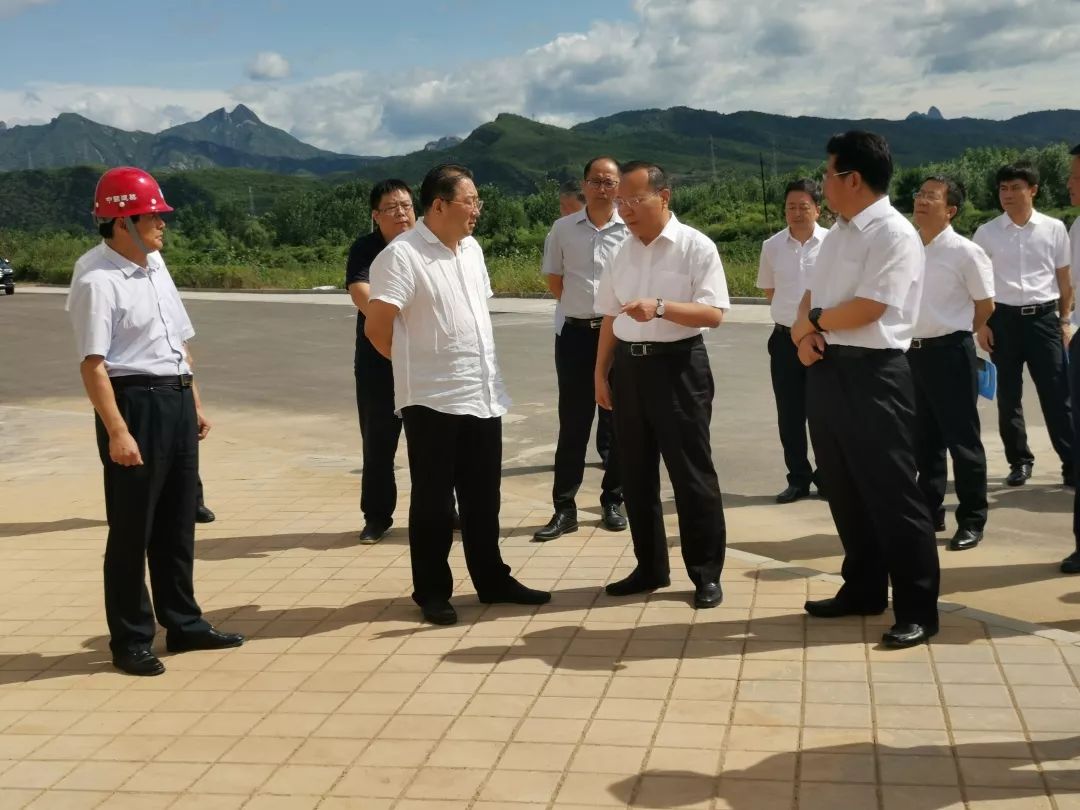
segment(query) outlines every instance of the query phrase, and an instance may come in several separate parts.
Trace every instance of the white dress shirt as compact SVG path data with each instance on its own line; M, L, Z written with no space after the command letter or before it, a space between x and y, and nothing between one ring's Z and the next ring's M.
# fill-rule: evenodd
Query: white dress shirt
M1071 247L1071 276L1074 290L1080 290L1080 215L1074 221L1069 231ZM1080 306L1074 306L1074 310L1071 314L1071 321L1074 326L1080 327Z
M456 253L444 245L421 220L413 228L397 237L376 258L370 268L371 299L389 303L401 310L393 323L392 357L396 411L415 404L445 413L490 418L505 415L510 404L496 359L492 327L487 301L492 294L487 270L480 244L470 236L460 242Z
M601 278L598 294L598 312L603 315L616 316L613 325L615 337L626 342L673 342L701 334L706 329L683 326L659 317L641 324L620 311L622 306L638 298L660 298L676 302L704 304L725 310L730 308L726 277L716 245L704 234L680 222L673 213L661 234L647 245L631 234Z
M996 303L1014 306L1024 306L1052 301L1060 296L1055 271L1069 265L1069 238L1064 223L1034 210L1026 225L1018 227L1006 213L979 227L974 235L974 240L991 257L995 278Z
M791 235L790 229L786 228L763 242L757 280L757 288L774 290L770 308L774 322L791 328L797 317L797 312L808 285L808 278L813 269L821 243L828 231L815 223L813 232L806 242L802 243Z
M855 329L831 330L824 335L826 343L878 349L909 349L917 316L924 273L924 253L921 240L912 224L892 206L888 197L883 197L849 220L838 218L821 245L810 284L811 307L830 308L859 297L885 304L887 309L879 320Z
M591 318L598 316L597 293L600 277L614 255L629 236L629 231L618 214L614 212L606 224L598 228L588 217L587 208L556 220L545 241L542 270L545 275L563 276L563 287L560 302L562 315L574 318Z
M72 322L80 361L89 356L102 356L108 376L113 377L139 374L164 376L190 373L184 344L194 336L195 332L178 292L159 253L148 254L145 268L131 262L102 242L81 256L76 262L65 307Z
M934 338L965 330L971 332L973 324L975 301L994 298L993 266L988 256L978 245L958 234L950 224L925 247L925 276L919 312L913 336L920 338Z

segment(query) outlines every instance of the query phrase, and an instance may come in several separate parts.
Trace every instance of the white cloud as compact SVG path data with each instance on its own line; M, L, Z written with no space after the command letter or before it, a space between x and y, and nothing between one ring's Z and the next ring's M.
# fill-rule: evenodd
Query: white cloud
M246 69L247 76L252 80L261 81L277 80L287 78L291 72L290 64L280 53L265 51L257 54L255 58L249 63Z
M634 0L635 20L622 23L596 22L586 30L565 33L518 55L459 65L445 71L407 70L384 75L361 69L302 81L275 82L254 81L227 89L179 92L152 89L33 84L0 95L0 118L15 123L45 120L66 108L113 125L157 129L176 123L183 110L195 118L217 107L245 103L265 120L319 147L358 154L399 154L446 134L464 135L501 112L513 112L563 126L624 110L682 105L728 112L751 109L791 115L900 118L936 104L946 116L1007 117L1032 110L1078 106L1069 76L1080 75L1080 4L1074 0L918 0L869 4L861 0L756 0L751 5L708 0Z
M12 17L30 8L53 2L53 0L0 0L0 19L5 18Z

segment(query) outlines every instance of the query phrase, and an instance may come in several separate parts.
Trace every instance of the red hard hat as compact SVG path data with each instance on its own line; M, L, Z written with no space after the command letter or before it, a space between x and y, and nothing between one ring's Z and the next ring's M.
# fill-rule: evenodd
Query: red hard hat
M95 192L93 216L99 219L111 219L145 214L170 212L174 210L166 203L159 184L149 173L134 167L119 167L108 170L99 180Z

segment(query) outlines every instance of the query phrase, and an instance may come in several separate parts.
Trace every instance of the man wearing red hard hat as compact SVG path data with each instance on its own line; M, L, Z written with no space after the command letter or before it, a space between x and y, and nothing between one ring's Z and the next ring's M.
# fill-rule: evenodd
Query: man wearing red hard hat
M75 333L83 382L94 408L99 453L103 464L108 535L104 564L105 603L113 665L132 675L158 675L165 667L151 651L156 619L166 628L166 647L171 652L240 646L243 636L216 630L205 620L193 594L194 531L198 467L198 442L210 431L193 380L187 343L195 332L160 254L165 226L161 214L172 211L152 175L133 167L109 169L97 183L93 214L104 241L83 255L76 263L67 304ZM143 571L149 565L153 610Z

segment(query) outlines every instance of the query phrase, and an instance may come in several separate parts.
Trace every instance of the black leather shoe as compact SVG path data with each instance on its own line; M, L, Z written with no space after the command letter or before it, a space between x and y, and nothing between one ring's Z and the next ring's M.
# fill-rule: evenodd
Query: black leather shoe
M226 633L212 628L203 632L178 635L168 634L166 638L166 646L169 652L177 653L196 650L213 650L238 647L244 643L244 636L238 633Z
M196 523L210 523L216 521L216 514L204 505L197 505L196 509L195 520Z
M366 523L358 538L360 544L368 545L378 543L388 532L392 525L392 521L384 524L374 523Z
M626 529L628 525L627 519L622 513L618 505L614 504L602 505L602 524L604 528L610 531L622 531Z
M1060 572L1067 574L1076 574L1080 573L1080 549L1078 549L1063 560L1060 565Z
M983 537L983 531L974 529L961 527L956 532L949 542L948 546L949 550L956 551L961 551L976 547Z
M457 613L453 607L449 602L443 602L441 603L432 603L421 606L422 614L425 620L432 624L439 625L452 625L456 623L458 619Z
M796 501L809 495L809 487L798 487L790 485L774 497L777 504L788 504Z
M848 605L834 597L818 600L808 600L803 607L809 615L819 618L837 618L845 616L872 616L882 614L886 608L876 609L866 609Z
M723 600L723 594L721 586L718 582L707 582L699 586L695 589L694 602L695 609L706 609L718 606Z
M1028 463L1022 463L1011 467L1011 471L1005 480L1006 485L1014 487L1023 485L1032 476L1032 464Z
M156 676L165 672L165 668L161 661L148 649L129 651L114 654L112 660L113 666L128 674L136 676Z
M508 577L507 581L498 590L478 594L479 601L485 604L505 603L510 604L535 605L545 604L550 601L552 595L548 592L529 588L512 577Z
M931 627L915 623L896 623L882 637L882 644L887 647L897 649L912 647L927 641L938 632L938 627Z
M670 578L666 577L656 580L646 578L635 569L631 574L623 579L605 585L605 592L610 596L623 596L646 592L670 585Z
M555 513L549 522L543 527L535 532L533 536L534 540L544 542L555 539L566 533L577 531L578 525L576 511L564 511Z

